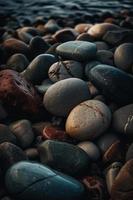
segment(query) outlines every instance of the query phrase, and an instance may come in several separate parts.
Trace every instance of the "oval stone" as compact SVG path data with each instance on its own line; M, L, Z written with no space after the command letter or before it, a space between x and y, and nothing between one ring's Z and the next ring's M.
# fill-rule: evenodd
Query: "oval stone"
M89 99L90 99L90 95L89 90L87 85L84 81L77 78L68 78L70 79L61 80L49 87L44 96L44 98L43 102L45 107L48 111L54 115L61 116L67 116L72 109L77 105L83 101Z
M19 146L24 149L30 147L30 146L32 143L34 139L34 135L33 133L31 124L29 120L21 120L14 122L11 124L10 123L10 128L14 135L16 136L18 143Z
M119 105L124 105L129 104L133 102L133 90L131 89L131 85L133 85L133 76L129 75L121 70L114 67L113 66L105 65L101 64L103 65L98 65L91 69L89 75L89 77L91 81L102 93L106 97L113 101Z
M52 140L47 140L41 144L40 145L38 148L39 153L40 157L41 163L45 164L55 169L67 174L74 176L80 176L86 172L89 168L90 163L90 159L86 152L85 152L80 148L79 147L65 142L61 142Z
M52 55L48 54L42 54L38 56L34 59L33 60L26 69L26 70L22 72L22 75L28 80L34 84L38 84L42 82L42 81L48 77L48 71L50 66L55 62L56 62L56 58Z
M97 49L96 46L96 44L90 42L82 41L68 41L70 42L66 42L60 45L56 48L56 51L58 55L64 57L62 58L70 59L78 61L85 62L94 58L95 58Z
M133 58L132 54L133 50L133 43L124 43L122 44L116 48L114 55L114 61L116 66L121 69L125 71L131 71L131 69L133 65Z
M21 54L15 54L11 56L7 62L7 66L8 68L16 71L21 72L29 65L29 62L25 55Z
M50 200L79 200L83 198L84 196L84 188L82 184L73 178L70 177L52 170L51 169L47 167L37 163L23 162L19 162L11 167L8 171L5 179L7 191L15 197L15 199L26 200L30 199L35 200L45 200L43 199Z
M94 143L89 141L84 141L86 142L81 142L78 144L78 148L79 147L87 153L90 158L94 161L97 161L100 157L100 152L98 148Z
M110 124L111 120L111 113L108 107L103 103L97 100L89 100L81 103L72 110L69 115L66 122L66 131L70 136L82 141L87 140L92 140L96 138L101 135L104 131L106 131Z
M120 29L119 26L115 25L116 24L106 23L98 23L100 24L96 24L91 27L88 31L88 34L94 37L95 38L99 39L103 37L104 36L106 32L113 30L119 30Z
M114 130L124 135L131 137L133 137L133 104L131 104L120 108L114 112L113 117L113 121L112 123Z

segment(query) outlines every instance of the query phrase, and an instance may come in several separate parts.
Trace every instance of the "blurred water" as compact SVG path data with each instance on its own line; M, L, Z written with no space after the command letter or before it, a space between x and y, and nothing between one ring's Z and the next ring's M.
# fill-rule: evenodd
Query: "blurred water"
M33 18L36 16L45 16L46 19L53 16L55 17L58 16L65 18L68 16L79 16L79 17L84 14L85 15L93 13L97 13L107 11L115 12L120 10L121 9L133 9L133 0L83 0L0 0L0 13L7 13L13 16L17 16L18 20L20 20L26 17L29 18Z

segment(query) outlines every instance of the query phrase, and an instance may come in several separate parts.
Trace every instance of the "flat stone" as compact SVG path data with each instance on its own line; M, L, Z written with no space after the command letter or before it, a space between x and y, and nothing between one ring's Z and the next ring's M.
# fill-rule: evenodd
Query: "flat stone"
M18 162L18 163L12 166L8 171L5 179L6 187L9 193L16 199L24 200L28 199L37 200L44 200L44 196L46 200L80 200L84 198L84 188L82 184L73 178L65 175L61 173L54 171L47 167L37 163L23 162Z
M95 44L90 42L82 41L68 41L70 42L66 42L60 45L56 48L56 51L58 55L63 57L64 58L72 60L86 62L93 59L94 57L95 59L97 49Z
M90 159L88 155L80 148L74 145L66 143L67 142L62 142L51 140L47 140L41 144L40 145L38 148L39 153L41 162L42 163L52 167L52 168L60 171L67 174L74 176L80 176L86 172L86 170L88 170L90 163Z
M89 77L94 86L100 90L104 96L113 101L119 105L125 105L129 104L133 102L133 90L131 89L131 85L133 85L133 76L129 75L121 70L118 69L112 66L101 64L103 65L98 65L96 66L92 69L90 71Z

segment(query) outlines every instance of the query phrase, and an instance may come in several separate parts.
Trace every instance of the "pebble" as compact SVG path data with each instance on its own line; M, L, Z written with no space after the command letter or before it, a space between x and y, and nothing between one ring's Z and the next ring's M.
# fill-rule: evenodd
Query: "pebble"
M3 106L0 104L0 120L5 119L7 116L8 115Z
M10 142L15 144L16 142L16 136L14 136L10 129L9 128L9 127L4 124L0 124L0 144L4 142Z
M29 160L34 161L38 161L39 159L39 154L36 148L29 148L25 150L25 153Z
M29 56L29 49L27 45L23 42L19 40L14 38L10 38L10 39L5 40L3 44L3 46L5 49L8 56L9 57L14 54L16 53L20 53L25 55L28 56Z
M54 33L59 30L60 30L60 26L57 24L55 20L52 19L48 21L44 26L44 28L45 32L50 33Z
M99 61L90 61L92 62L88 62L85 66L85 75L89 81L89 71L95 66L101 64Z
M41 84L42 85L37 85L35 86L38 92L44 95L48 88L53 85L53 82L48 78L44 80Z
M10 129L15 136L16 136L18 143L18 144L22 149L26 149L26 148L30 147L34 139L34 135L33 133L31 124L29 120L24 119L22 120L16 121L10 124Z
M127 105L118 109L114 112L113 117L112 125L115 131L119 132L120 134L125 135L132 138L133 136L133 104L129 104L131 105Z
M4 142L0 144L0 158L1 168L4 173L14 164L18 162L23 160L27 160L27 157L23 150L19 147L9 142Z
M67 60L65 61L61 61L57 62L52 65L51 66L49 69L48 73L49 77L51 80L51 81L55 82L69 78L78 78L82 79L83 77L83 71L84 69L82 63L75 61L71 60Z
M14 70L18 72L21 72L26 69L29 64L29 62L25 55L23 54L18 54L20 53L16 54L13 54L8 60L6 64L7 66L7 68Z
M33 37L30 41L29 46L29 48L31 52L32 57L34 58L41 54L43 54L49 49L50 45L46 42L45 41L42 37L38 36Z
M23 76L24 77L32 83L35 84L39 84L48 77L48 73L47 75L50 66L55 62L56 62L56 58L52 55L48 54L42 54L38 55L36 58L35 57L25 70L21 73Z
M94 42L94 38L87 33L82 33L78 35L76 39L77 40L81 41Z
M97 53L96 60L103 64L112 65L113 67L114 61L114 55L111 51L107 50L101 50L97 51Z
M111 120L111 113L108 107L103 103L97 100L88 100L83 102L78 105L72 110L68 116L66 123L66 131L70 136L82 141L88 140L92 140L96 138L105 132L108 128L110 124Z
M5 107L9 109L9 110L13 110L13 112L25 113L29 114L33 113L37 113L39 112L40 104L41 106L40 98L31 84L24 79L19 73L14 71L15 70L4 70L0 71L0 83L1 81L0 88L0 99Z
M109 194L110 192L111 194L111 189L116 177L118 174L122 166L122 163L118 162L115 162L113 163L105 170L106 172L105 171L106 181Z
M102 93L105 97L111 100L112 100L119 105L125 105L129 104L133 102L133 90L131 89L131 85L133 85L133 77L129 75L121 70L109 65L102 64L96 66L90 70L89 77L91 81Z
M72 41L75 40L78 34L79 33L75 32L77 31L71 28L65 28L63 29L62 29L56 32L53 36L53 38L54 38L56 42L60 42L63 43L68 41Z
M107 45L108 44L102 41L96 41L95 43L97 47L98 52L100 50L108 50L109 48L109 46Z
M85 152L80 148L77 146L63 142L56 141L52 140L46 140L45 142L41 143L38 149L40 157L41 163L45 164L55 169L72 176L80 176L86 172L89 168L90 163L90 159L86 152Z
M45 107L48 111L54 115L59 116L67 116L72 109L77 105L83 101L89 99L90 99L90 93L87 85L83 80L76 78L67 78L69 79L62 80L57 82L50 87L49 87L44 96L43 103Z
M133 194L133 172L132 174L133 166L133 159L132 159L128 161L127 161L121 169L117 176L118 177L116 177L111 189L111 198L114 200L120 199L123 200L132 200Z
M98 23L100 24L96 24L91 27L88 31L88 34L92 36L97 39L102 39L103 36L109 31L115 30L119 30L120 29L119 26L115 25L116 24L106 23Z
M79 23L81 24L78 24L73 28L80 34L87 32L92 26L92 24L86 23Z
M90 42L82 41L68 41L70 42L66 42L58 46L57 45L56 51L58 55L63 57L64 58L77 61L86 62L93 59L94 57L95 59L97 49L95 44Z
M100 157L100 152L98 148L94 143L89 141L84 141L86 142L81 142L78 144L78 148L79 147L87 153L90 158L94 161L97 161Z
M37 200L35 199L42 200L46 199L53 200L79 200L83 198L84 196L84 188L82 184L73 178L57 172L47 167L37 163L24 162L23 160L23 162L19 162L11 167L6 174L5 183L6 183L6 187L9 193L11 194L17 199L23 200L28 199Z
M120 45L116 48L114 55L114 62L116 66L117 67L125 71L126 71L130 72L133 65L133 58L132 54L133 50L133 43L124 43Z

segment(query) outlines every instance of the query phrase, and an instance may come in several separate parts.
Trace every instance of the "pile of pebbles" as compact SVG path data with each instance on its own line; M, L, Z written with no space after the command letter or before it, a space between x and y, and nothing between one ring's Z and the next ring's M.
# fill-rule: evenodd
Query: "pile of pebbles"
M119 20L112 18L108 18L99 23L79 23L72 27L63 27L54 20L50 20L46 23L38 21L38 24L28 27L20 27L15 30L9 30L1 28L0 33L1 37L0 50L0 200L30 200L110 200L133 200L133 83L133 26L131 18L127 21Z

